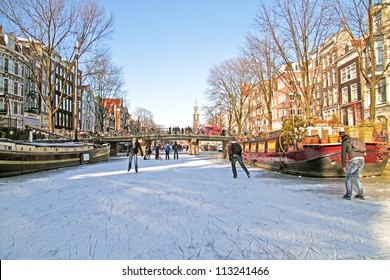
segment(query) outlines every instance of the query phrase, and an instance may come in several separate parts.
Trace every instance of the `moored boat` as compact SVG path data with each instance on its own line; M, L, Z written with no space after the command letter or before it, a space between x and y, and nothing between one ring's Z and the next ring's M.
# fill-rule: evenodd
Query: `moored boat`
M285 173L311 177L341 177L345 176L341 163L341 143L313 144L302 144L300 149L294 150L283 149L282 138L279 134L278 136L255 140L241 142L243 149L243 159L248 163L260 167ZM365 157L365 165L362 172L362 176L380 176L386 166L389 156L386 143L382 142L366 142L367 151Z
M101 145L79 142L65 142L61 141L51 142L40 142L18 141L14 141L7 139L0 139L0 177L5 177L19 175L41 171L89 163L93 163L108 160L110 151L109 145Z

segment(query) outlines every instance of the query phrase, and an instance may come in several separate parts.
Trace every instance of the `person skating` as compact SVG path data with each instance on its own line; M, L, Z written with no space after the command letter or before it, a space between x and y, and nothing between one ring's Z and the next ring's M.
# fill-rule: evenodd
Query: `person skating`
M363 188L359 177L362 170L364 166L364 152L355 150L351 144L352 138L348 135L344 133L340 133L342 140L342 149L341 153L342 161L342 166L345 173L346 171L345 180L346 193L343 198L350 200L352 195L352 182L351 177L354 177L356 188L357 186L357 195L354 197L360 199L365 199L364 197ZM349 159L348 165L346 168L346 158L347 154Z
M147 147L146 146L145 151L144 160L150 160L150 156L152 153L152 152L151 148Z
M234 140L232 140L228 148L228 153L229 159L231 162L232 170L233 174L233 178L237 178L236 162L238 162L242 168L245 172L249 179L251 177L250 173L244 164L242 158L242 148L238 142Z
M130 142L128 146L127 155L129 158L128 165L128 169L127 171L129 172L132 166L133 158L134 160L134 165L136 173L138 173L138 164L137 155L139 151L141 154L141 156L143 156L143 152L141 147L137 139L134 136L133 141Z
M169 144L166 144L165 149L165 159L167 160L171 159L169 157L169 155L171 148Z
M156 144L155 147L155 158L156 160L160 159L159 152L160 148L158 144Z
M179 146L176 141L175 141L173 145L174 158L175 159L173 160L178 159L179 155L178 151L179 147Z

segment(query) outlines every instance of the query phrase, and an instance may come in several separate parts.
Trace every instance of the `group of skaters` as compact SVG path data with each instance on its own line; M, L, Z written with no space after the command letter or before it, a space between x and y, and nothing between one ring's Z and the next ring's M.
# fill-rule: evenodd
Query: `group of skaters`
M357 194L353 197L364 200L363 188L359 177L364 165L364 157L366 153L366 150L364 142L361 144L363 147L356 148L357 145L349 135L341 131L340 136L342 143L341 156L343 169L346 174L345 179L345 183L346 193L343 197L344 199L351 200L352 192L352 177L354 179L357 190ZM237 174L236 163L238 162L246 174L249 179L251 175L244 163L242 157L242 147L233 137L228 147L228 156L231 163L233 178L237 178ZM129 157L128 173L130 170L134 159L135 171L138 172L137 155L139 151L143 157L143 152L137 139L133 137L133 141L129 143L127 155ZM172 147L167 143L164 148L166 161L170 159L170 151L173 150L174 154L174 160L179 158L178 154L179 146L176 141ZM155 159L161 159L160 154L160 145L155 145ZM145 155L145 159L149 159L152 152L150 148L146 148ZM347 164L347 157L349 161Z
M363 142L357 138L353 138L344 132L340 132L340 136L342 144L341 153L341 163L343 170L345 173L345 186L346 192L343 198L351 201L352 193L352 177L354 180L357 191L357 194L353 197L361 200L365 200L362 184L360 178L360 174L363 168L364 168L366 151L367 151L364 141ZM243 163L242 155L242 147L232 138L229 146L228 147L228 154L232 169L233 178L237 178L236 162L238 162L248 177L251 178L251 174Z
M127 153L127 157L129 157L128 166L127 172L128 171L129 172L130 171L133 164L134 163L135 172L138 173L138 154L140 153L141 156L146 160L150 160L150 158L152 154L152 149L148 147L146 147L145 152L146 153L144 153L138 140L135 136L132 141L128 143ZM170 144L166 144L163 150L164 150L165 154L165 159L168 160L170 159L170 153L172 149L173 151L174 156L174 160L179 160L179 150L180 146L178 145L176 141L175 141L171 148ZM159 145L155 145L155 159L158 160L162 159L160 155L160 147Z
M168 160L170 159L170 154L171 150L173 150L174 158L174 160L178 160L179 156L179 153L180 145L175 141L172 147L168 144L165 145L163 149L165 153L165 159ZM160 156L160 147L159 145L155 145L155 159L157 160L162 159ZM150 155L152 154L152 150L151 149L147 147L146 150L149 154L149 158L145 158L147 159L150 159Z

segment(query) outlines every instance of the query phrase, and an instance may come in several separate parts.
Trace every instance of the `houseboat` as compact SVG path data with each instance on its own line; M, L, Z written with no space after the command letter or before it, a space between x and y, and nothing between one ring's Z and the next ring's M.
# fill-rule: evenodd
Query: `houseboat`
M344 177L345 173L343 170L341 162L341 144L338 139L332 143L321 143L320 141L314 141L306 144L300 143L299 147L292 149L285 147L282 134L276 134L276 135L261 139L256 140L242 141L243 151L243 160L249 164L283 173L311 177ZM380 176L386 166L389 156L386 143L382 142L366 142L367 151L365 155L365 165L362 171L362 176Z
M100 145L80 142L60 141L51 142L27 141L20 141L5 139L0 139L0 177L4 177L13 176L42 171L64 167L74 166L82 164L98 162L108 160L110 151L109 145Z

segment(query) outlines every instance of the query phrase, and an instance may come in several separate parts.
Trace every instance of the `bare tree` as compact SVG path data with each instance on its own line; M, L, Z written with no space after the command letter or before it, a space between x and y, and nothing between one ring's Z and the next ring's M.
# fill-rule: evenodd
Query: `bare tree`
M123 99L126 93L124 89L125 84L124 79L123 69L114 65L110 53L105 52L98 55L93 59L86 63L85 68L86 71L85 82L90 88L94 94L94 98L95 106L90 106L95 109L93 111L97 121L97 126L99 130L103 132L105 122L110 116L112 110L111 105L113 103L106 100Z
M386 35L390 30L390 22L382 22L382 13L385 8L387 14L389 10L390 2L381 0L377 1L371 0L354 0L346 1L334 0L334 6L341 23L349 32L352 39L353 46L358 54L359 68L360 72L366 83L369 93L369 101L370 105L369 113L370 121L374 123L376 116L376 105L377 91L379 84L389 72L390 64L385 55L385 45Z
M237 132L240 136L243 132L243 128L248 116L248 103L250 95L259 82L251 69L250 61L244 58L238 58L223 62L218 66L211 69L208 81L209 86L208 93L208 97L214 107L221 108L221 111L228 112L228 116L232 116L230 126L227 130L231 131L234 129L233 122L237 129Z
M141 131L148 132L153 128L155 128L154 116L153 115L150 111L146 109L141 107L137 107L133 113L134 113L134 115L138 117L139 125L141 129Z
M259 94L255 96L257 103L263 114L263 117L267 120L268 126L268 131L272 131L272 124L273 120L272 111L272 102L274 87L274 79L278 72L277 63L278 65L278 57L280 62L280 58L277 51L270 40L263 34L259 36L251 35L247 35L247 46L243 51L245 55L251 62L251 71L256 75L259 82L256 89Z
M310 72L311 55L316 51L320 51L319 45L329 36L330 32L334 32L334 25L330 24L329 5L326 0L274 0L272 6L267 6L267 3L261 1L258 14L255 20L255 24L259 33L267 36L271 45L275 46L283 64L288 65L295 61L299 66L300 74L297 76L295 71L288 71L283 74L284 82L292 91L299 106L302 110L304 117L310 117L312 109L311 102L314 96L317 85L314 81L318 81L318 73Z
M0 14L8 21L13 33L23 38L19 41L24 45L23 50L28 62L31 80L44 105L47 109L49 130L54 131L54 115L61 107L64 99L71 99L76 93L78 84L74 77L76 70L74 70L76 63L88 54L94 51L97 44L103 42L110 35L114 20L112 15L107 17L104 10L93 0L83 2L79 1L55 0L1 0L0 5Z
M221 111L221 106L217 106L220 104L214 104L211 106L207 106L202 108L205 113L204 113L207 124L214 126L225 127L225 125L223 117L223 111Z

